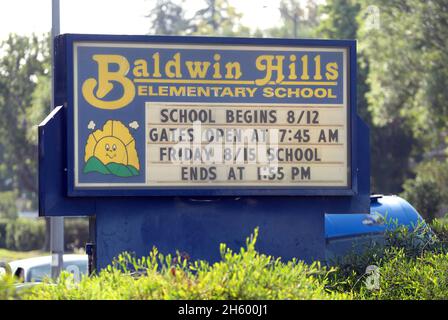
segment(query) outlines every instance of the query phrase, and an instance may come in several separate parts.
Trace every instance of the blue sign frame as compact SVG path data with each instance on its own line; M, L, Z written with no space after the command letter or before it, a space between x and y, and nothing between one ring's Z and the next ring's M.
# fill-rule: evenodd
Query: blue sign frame
M357 143L356 125L358 120L356 110L356 41L348 40L315 40L293 39L266 39L244 38L156 36L131 36L66 34L56 38L55 45L55 97L56 105L64 105L67 110L67 195L74 197L124 196L259 196L263 195L276 196L292 196L296 195L317 196L347 196L356 195L358 191L358 175L357 150L355 150ZM74 72L74 46L76 42L109 43L141 43L207 45L272 46L274 51L276 47L292 47L343 48L347 50L348 85L347 104L349 118L347 122L348 139L347 143L348 153L348 166L350 170L348 177L349 182L348 187L285 187L278 186L254 187L206 187L184 188L180 187L142 188L125 187L109 189L105 188L75 187L75 176L74 169L75 163L74 140Z

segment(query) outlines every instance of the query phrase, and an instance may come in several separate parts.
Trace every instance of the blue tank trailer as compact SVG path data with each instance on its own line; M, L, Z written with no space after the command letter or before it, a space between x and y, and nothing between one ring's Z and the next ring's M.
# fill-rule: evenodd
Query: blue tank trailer
M353 251L361 251L373 242L380 244L384 242L385 231L391 231L401 226L405 226L411 230L424 221L416 209L403 198L395 196L371 195L370 214L335 214L329 213L325 214L326 261L330 262Z

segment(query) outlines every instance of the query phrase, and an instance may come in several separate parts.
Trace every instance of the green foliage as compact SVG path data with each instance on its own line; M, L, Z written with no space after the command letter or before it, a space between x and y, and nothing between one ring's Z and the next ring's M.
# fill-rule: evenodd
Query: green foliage
M321 8L321 22L316 30L316 36L333 39L358 39L358 61L357 98L358 112L370 126L371 138L372 191L380 193L401 193L403 182L413 176L409 165L413 162L420 162L425 151L430 155L444 147L445 131L447 118L446 79L448 79L448 69L442 60L446 61L447 54L442 43L446 43L448 36L446 29L447 5L444 0L425 2L416 0L408 1L394 1L378 0L374 1L354 0L329 0ZM373 5L379 8L379 29L371 28L368 23L367 8Z
M37 286L31 294L25 297L31 299L333 299L350 297L345 294L327 292L325 288L327 273L332 271L322 267L317 263L308 266L295 260L285 263L278 259L258 253L255 249L257 230L254 235L247 239L246 248L241 248L239 252L234 252L222 244L221 249L222 261L211 265L203 261L191 261L186 257L179 254L175 256L164 256L154 249L149 256L138 259L129 254L121 254L111 266L100 272L99 276L85 277L77 284L73 283L73 279L65 273L54 286Z
M159 35L179 35L189 30L190 26L189 20L185 17L185 13L183 7L184 2L177 3L176 1L170 0L157 0L155 5L151 12L147 17L151 19L151 29L152 33Z
M11 219L13 219L17 218L17 211L16 200L17 196L16 192L12 191L3 191L5 192L0 192L0 218Z
M438 239L443 245L448 246L448 214L443 218L434 219L431 224L431 227Z
M437 215L442 207L446 207L448 204L448 162L442 162L435 160L429 160L418 165L415 170L416 174L415 178L406 180L403 185L404 191L401 196L407 199L426 220L432 221Z
M202 1L202 7L196 11L193 15L187 17L185 7L187 1L177 0L158 0L148 16L151 21L151 33L163 35L195 35L218 36L239 36L250 35L250 29L241 24L241 19L242 15L231 5L228 0L206 0Z
M373 121L367 99L371 90L371 85L368 81L371 62L369 49L375 52L376 48L365 44L368 35L364 35L358 43L357 84L357 111L370 128L371 164L371 187L373 193L397 193L401 191L401 186L404 180L410 177L409 159L416 143L411 130L399 119L391 122L386 126ZM360 38L359 34L365 22L365 7L362 0L328 0L320 9L321 21L315 32L318 38L337 39L356 39Z
M97 172L103 174L110 174L122 177L126 177L135 176L139 174L139 172L134 166L130 165L126 165L112 162L105 165L104 163L95 156L91 156L86 163L83 170L84 173L93 172Z
M434 181L425 179L417 175L416 179L411 180L407 180L404 184L404 191L401 195L408 200L424 218L431 222L434 219L435 215L439 210L442 199L437 189L437 185Z
M385 126L378 126L370 123L371 166L371 193L396 194L402 192L402 185L405 180L411 177L410 163L409 159L412 157L412 153L417 143L410 129L405 127L402 121L396 121Z
M280 17L280 22L279 26L266 30L266 34L271 37L282 38L310 38L314 36L315 29L319 23L319 15L317 2L313 0L302 1L292 0L281 0L279 5Z
M16 281L14 277L10 275L4 275L0 274L0 300L11 300L18 299L20 298L17 292L16 287Z
M356 40L359 27L359 22L357 18L361 13L361 6L358 0L328 0L325 4L319 7L319 15L322 17L319 24L314 31L315 35L319 38L330 39L347 39ZM371 124L370 115L367 108L367 104L366 95L370 88L366 81L369 71L369 63L365 56L362 52L358 52L357 63L357 110L360 115L369 125Z
M0 61L0 100L0 134L2 138L0 143L2 151L2 164L5 168L7 176L2 179L11 179L10 190L18 189L22 192L37 192L37 146L36 141L30 141L30 133L41 119L31 119L30 115L34 107L40 107L35 100L39 94L33 95L41 78L49 76L49 53L48 38L42 40L35 36L30 37L14 35L10 35L8 39L1 43L2 54Z
M446 27L446 22L448 18L448 3L444 0L427 1L411 0L389 1L385 0L363 1L366 5L376 5L380 12L380 29L371 29L364 26L358 34L360 38L361 50L367 55L371 67L368 78L371 88L368 96L370 109L375 125L384 126L398 120L404 121L405 125L411 128L414 137L418 138L427 151L438 147L445 138L444 132L447 123L448 107L446 103L448 99L447 85L448 73L446 43L448 39L448 31Z
M359 299L374 299L413 300L428 299L433 300L442 299L446 299L448 294L448 277L447 273L448 267L448 253L435 254L431 252L426 252L422 255L413 259L408 257L403 249L398 249L394 248L387 251L382 263L379 265L380 269L380 286L379 290L369 290L364 286L360 286L360 291L355 297Z
M204 7L197 11L191 20L192 30L190 34L194 35L235 36L246 36L250 34L250 30L241 24L241 20L242 14L237 11L230 3L229 0L204 0Z
M316 31L318 36L331 39L356 39L357 35L358 25L357 17L361 9L360 1L348 0L330 0L320 7L320 14L325 15L326 18L323 18Z
M64 236L65 250L70 252L75 251L79 249L84 249L87 242L89 238L89 230L88 219L84 218L64 218Z
M0 142L0 191L5 191L0 194L0 217L15 218L17 215L16 198L20 193L21 204L31 210L37 208L37 126L47 113L50 108L50 70L49 37L44 35L41 39L35 35L30 37L11 34L6 41L1 42L0 47L2 54L0 58L0 110L0 134L3 138Z
M448 295L448 276L441 271L445 269L448 262L448 249L447 242L442 240L448 236L448 226L439 221L437 227L420 222L413 229L402 226L397 226L386 234L384 245L373 244L361 253L357 251L344 257L337 261L338 269L330 278L329 289L341 292L349 292L357 299L438 299ZM368 266L377 266L380 273L380 288L376 290L368 289L364 282L368 275L366 271ZM435 233L431 228L438 229Z
M45 230L44 221L40 220L32 219L23 219L19 218L19 219L11 221L7 224L6 231L6 239L5 244L7 249L15 250L26 251L39 249L43 247L45 239Z
M38 141L38 124L44 119L51 109L51 78L46 72L37 76L37 83L32 95L31 107L26 110L27 114L26 115L28 121L33 125L28 128L27 136L27 140L33 145L37 145ZM44 66L48 67L45 62Z
M382 193L397 193L402 191L401 184L411 176L410 161L414 156L414 160L419 161L418 157L421 153L422 142L417 140L414 123L400 116L400 110L404 110L404 100L414 101L409 74L416 76L416 68L410 68L409 56L418 54L418 48L411 48L413 39L410 35L409 30L405 25L401 25L401 19L397 15L407 15L405 20L408 25L412 19L415 28L419 28L410 13L397 13L400 9L395 8L395 3L383 1L357 1L363 4L358 15L359 28L357 34L359 51L361 55L369 65L369 70L364 79L369 88L365 93L366 103L369 113L371 132L372 164L372 191ZM379 29L373 29L366 25L365 9L371 5L379 6L380 20Z

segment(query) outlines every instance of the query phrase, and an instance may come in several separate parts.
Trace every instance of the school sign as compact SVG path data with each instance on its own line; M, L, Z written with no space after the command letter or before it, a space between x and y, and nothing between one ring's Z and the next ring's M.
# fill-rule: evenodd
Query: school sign
M167 196L156 200L143 197L146 208L156 201L164 208L171 197L192 197L245 196L248 200L256 196L263 196L256 201L277 201L279 206L289 207L292 199L302 199L303 208L309 207L310 196L335 197L330 210L337 210L341 204L345 212L367 207L364 200L355 200L366 197L368 173L361 177L359 172L368 169L368 159L364 160L366 169L361 169L359 146L361 121L357 116L355 103L356 51L354 41L222 38L64 35L57 38L55 49L56 63L56 87L55 98L60 108L62 138L60 142L62 177L59 186L64 190L58 201L67 203L69 207L95 207L110 196L127 196L120 204L135 202L133 197L152 196ZM45 165L49 160L48 153L41 157L41 178L53 174ZM41 188L48 191L55 188L41 180ZM41 202L48 203L48 194L41 193ZM286 201L277 196L297 196ZM366 140L366 131L362 129L361 138ZM224 204L219 211L229 210Z

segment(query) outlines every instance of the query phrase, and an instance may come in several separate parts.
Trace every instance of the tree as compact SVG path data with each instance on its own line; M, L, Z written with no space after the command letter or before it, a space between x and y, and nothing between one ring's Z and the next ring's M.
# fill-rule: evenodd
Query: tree
M191 29L190 20L185 17L185 13L182 5L184 2L180 2L179 4L172 0L157 0L155 5L150 14L146 16L151 19L151 30L154 34L165 35L179 35L187 33Z
M151 29L155 34L170 35L218 35L225 36L250 35L250 30L241 24L241 14L237 12L235 8L231 6L228 0L204 0L202 8L188 16L185 7L185 1L165 0L158 0L152 11L148 16L151 20Z
M326 17L321 20L318 28L315 31L315 35L320 38L331 39L357 39L357 34L359 27L357 18L361 11L361 6L357 0L329 0L326 4L321 7L319 11L320 15ZM369 114L367 108L367 102L365 96L369 89L369 87L366 82L366 78L369 71L368 68L368 63L362 53L358 55L358 61L357 66L358 70L357 79L357 102L358 111L367 122L369 122Z
M191 34L198 35L239 36L250 35L250 30L241 24L241 20L242 14L237 11L229 2L228 0L204 0L204 7L196 12L191 21L193 26L193 30Z
M428 157L435 150L446 147L445 137L447 133L448 115L448 64L448 52L445 47L448 40L448 3L443 0L437 0L425 2L414 0L407 1L401 0L392 2L383 0L379 0L372 2L379 8L381 15L381 23L380 28L371 30L363 28L360 33L360 37L363 44L363 50L367 56L372 67L368 78L371 88L368 98L373 121L376 125L385 126L396 121L400 121L410 128L413 135L419 143L413 150L416 157L424 151Z
M6 166L8 174L7 178L12 178L10 189L16 189L22 192L37 193L37 141L29 139L41 119L30 119L30 114L36 112L34 109L43 107L36 105L33 94L44 78L49 78L50 66L48 41L40 39L35 35L30 38L11 34L8 39L2 43L1 48L3 54L0 60L0 105L0 129L3 166ZM49 109L49 104L44 107Z
M7 216L13 216L17 210L15 203L17 199L5 201L13 197L19 197L22 205L35 209L37 205L37 126L45 116L50 108L50 70L49 37L40 38L34 35L30 37L11 35L1 44L0 75L0 133L2 137L0 141L1 159L0 171L1 205L8 206L10 212ZM48 238L46 242L48 248Z
M315 28L318 26L319 22L318 5L314 0L308 0L303 5L303 1L293 0L282 0L280 3L279 8L281 19L281 25L267 30L267 34L272 37L295 38L301 38L312 37Z
M401 0L393 1L378 0L368 3L378 7L380 14L380 29L361 28L359 33L363 50L368 58L371 67L368 79L371 89L367 96L372 117L372 121L377 127L386 128L397 123L408 132L412 140L409 164L418 164L415 168L415 178L406 180L403 185L404 195L424 214L431 220L437 213L439 207L447 207L446 193L442 187L446 182L446 158L448 115L448 64L448 51L445 46L448 41L448 3L443 0L426 1L410 0ZM437 174L432 173L434 168L438 168Z
M331 0L326 2L327 3L319 8L319 13L326 18L322 18L318 28L316 29L316 35L331 39L356 39L359 26L357 18L361 10L361 6L358 0Z
M432 159L421 163L415 167L416 178L406 180L403 186L404 192L400 195L408 200L425 219L429 222L431 221L440 214L446 214L448 194L448 162Z
M371 72L370 55L366 52L364 40L358 41L357 82L357 111L370 128L371 164L371 191L383 193L399 193L402 189L403 181L411 176L411 171L409 161L415 142L411 130L403 122L397 119L385 126L373 121L368 98L371 91L371 82L367 80ZM318 37L333 39L358 39L360 31L366 21L365 12L367 6L360 0L330 0L320 8L320 14L324 17L316 31ZM377 50L373 46L372 51Z

